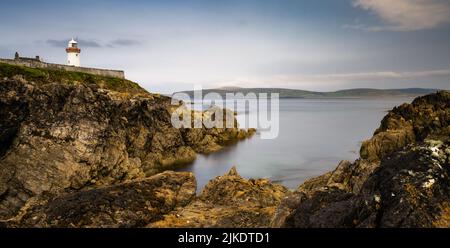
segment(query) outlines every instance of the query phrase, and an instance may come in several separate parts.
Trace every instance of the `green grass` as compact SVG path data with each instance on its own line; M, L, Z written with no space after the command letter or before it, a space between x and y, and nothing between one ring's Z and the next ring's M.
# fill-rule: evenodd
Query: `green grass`
M134 93L140 93L147 94L148 92L142 88L136 83L129 80L111 77L102 76L79 72L75 72L40 68L32 68L21 66L12 65L4 63L0 63L0 78L6 77L10 78L16 75L21 75L25 80L32 81L38 84L57 83L72 84L76 83L93 84L98 85L99 87L119 92Z

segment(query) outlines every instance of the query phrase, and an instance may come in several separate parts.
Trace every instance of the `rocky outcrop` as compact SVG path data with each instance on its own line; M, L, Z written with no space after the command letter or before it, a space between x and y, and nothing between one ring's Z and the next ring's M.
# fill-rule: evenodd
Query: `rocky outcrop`
M310 180L301 185L296 192L281 203L272 222L273 227L450 227L449 217L450 191L450 151L449 147L450 141L450 92L439 92L438 93L417 98L412 104L405 104L394 109L383 119L380 127L371 139L364 142L361 148L361 158L353 163L342 161L334 171Z
M74 193L62 194L57 196L41 195L28 201L17 216L7 222L7 226L34 227L141 227L151 222L161 219L163 215L178 207L186 206L195 196L196 188L196 181L192 173L172 172L168 171L148 178L120 184L79 191Z
M210 181L204 188L198 198L185 207L177 209L171 213L166 215L159 221L149 224L148 227L268 227L277 207L281 201L283 199L290 194L289 190L281 185L273 184L265 179L251 179L247 180L242 178L234 167L226 175L218 177Z
M173 110L170 98L145 92L141 90L136 94L134 88L126 91L127 84L118 86L119 82L106 79L98 83L91 77L81 82L62 79L63 75L57 75L65 83L52 81L52 74L40 76L38 69L30 69L39 76L37 82L28 80L35 75L7 77L0 80L0 219L11 218L31 198L45 193L54 194L64 193L121 183L127 181L147 177L185 163L193 161L198 153L217 151L230 141L245 138L252 133L234 127L230 128L174 128L171 123L171 114ZM68 78L84 78L77 74L69 74Z
M334 187L322 188L308 194L297 192L297 202L291 205L293 211L287 215L279 215L274 223L286 227L450 227L450 218L449 205L450 188L449 139L445 144L440 141L427 140L427 142L408 146L402 150L394 153L382 161L378 169L367 179L362 188L358 193L351 192ZM280 218L285 218L284 222L280 222Z

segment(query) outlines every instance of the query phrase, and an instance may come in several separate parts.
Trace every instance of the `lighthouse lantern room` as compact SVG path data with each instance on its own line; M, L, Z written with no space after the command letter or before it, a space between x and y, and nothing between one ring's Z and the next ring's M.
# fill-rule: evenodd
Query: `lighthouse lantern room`
M80 53L81 51L79 47L78 49L78 42L73 39L71 39L68 44L68 47L66 48L67 56L67 63L69 66L73 66L80 67Z

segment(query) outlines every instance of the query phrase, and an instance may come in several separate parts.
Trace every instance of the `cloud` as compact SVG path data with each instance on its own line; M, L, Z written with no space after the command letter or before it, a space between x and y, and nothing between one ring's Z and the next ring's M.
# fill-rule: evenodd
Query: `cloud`
M116 39L109 42L103 44L92 40L77 39L78 42L80 47L91 47L96 48L105 47L126 46L133 46L141 44L141 42L137 40L129 39ZM54 47L67 47L68 42L69 40L68 39L58 40L52 39L50 39L46 41L47 44Z
M139 45L141 42L137 40L127 39L118 39L111 41L109 44L112 46L130 46Z
M56 40L50 39L45 42L51 46L56 47L66 47L68 42L67 40Z
M85 47L102 47L102 45L94 41L86 40L81 40L83 39L79 40L78 41L79 45Z
M260 87L264 85L284 85L284 86L304 84L308 85L320 83L330 84L331 83L357 83L370 82L370 83L387 80L391 81L394 80L412 80L433 77L450 77L450 69L445 69L441 70L429 70L423 71L401 72L390 71L368 72L353 73L331 74L303 75L280 75L267 78L250 78L252 77L238 78L233 80L215 83L215 86L246 85L249 87Z
M344 25L344 28L358 29L372 31L413 31L436 28L441 25L450 23L450 1L446 0L365 0L353 0L353 6L362 9L373 12L383 20L386 24L377 26L370 26L357 23L353 25Z
M78 39L77 41L78 41L80 47L102 47L102 45L95 41L89 40ZM68 43L69 40L58 40L50 39L45 42L51 46L56 47L67 47Z
M376 81L381 80L404 79L415 79L427 77L442 76L450 76L450 69L443 70L430 70L424 71L402 72L387 71L373 72L350 73L338 74L309 75L304 76L284 77L279 77L279 79L285 80L289 80L309 82L336 82L359 81Z

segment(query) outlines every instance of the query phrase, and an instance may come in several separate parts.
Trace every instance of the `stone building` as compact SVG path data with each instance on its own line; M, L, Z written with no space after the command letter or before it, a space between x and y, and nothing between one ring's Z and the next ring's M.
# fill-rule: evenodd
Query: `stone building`
M20 61L27 62L25 61L34 62L32 61L37 62L43 62L43 60L41 60L40 56L35 56L35 58L21 57L20 56L18 52L16 52L15 55L14 60L16 61Z

